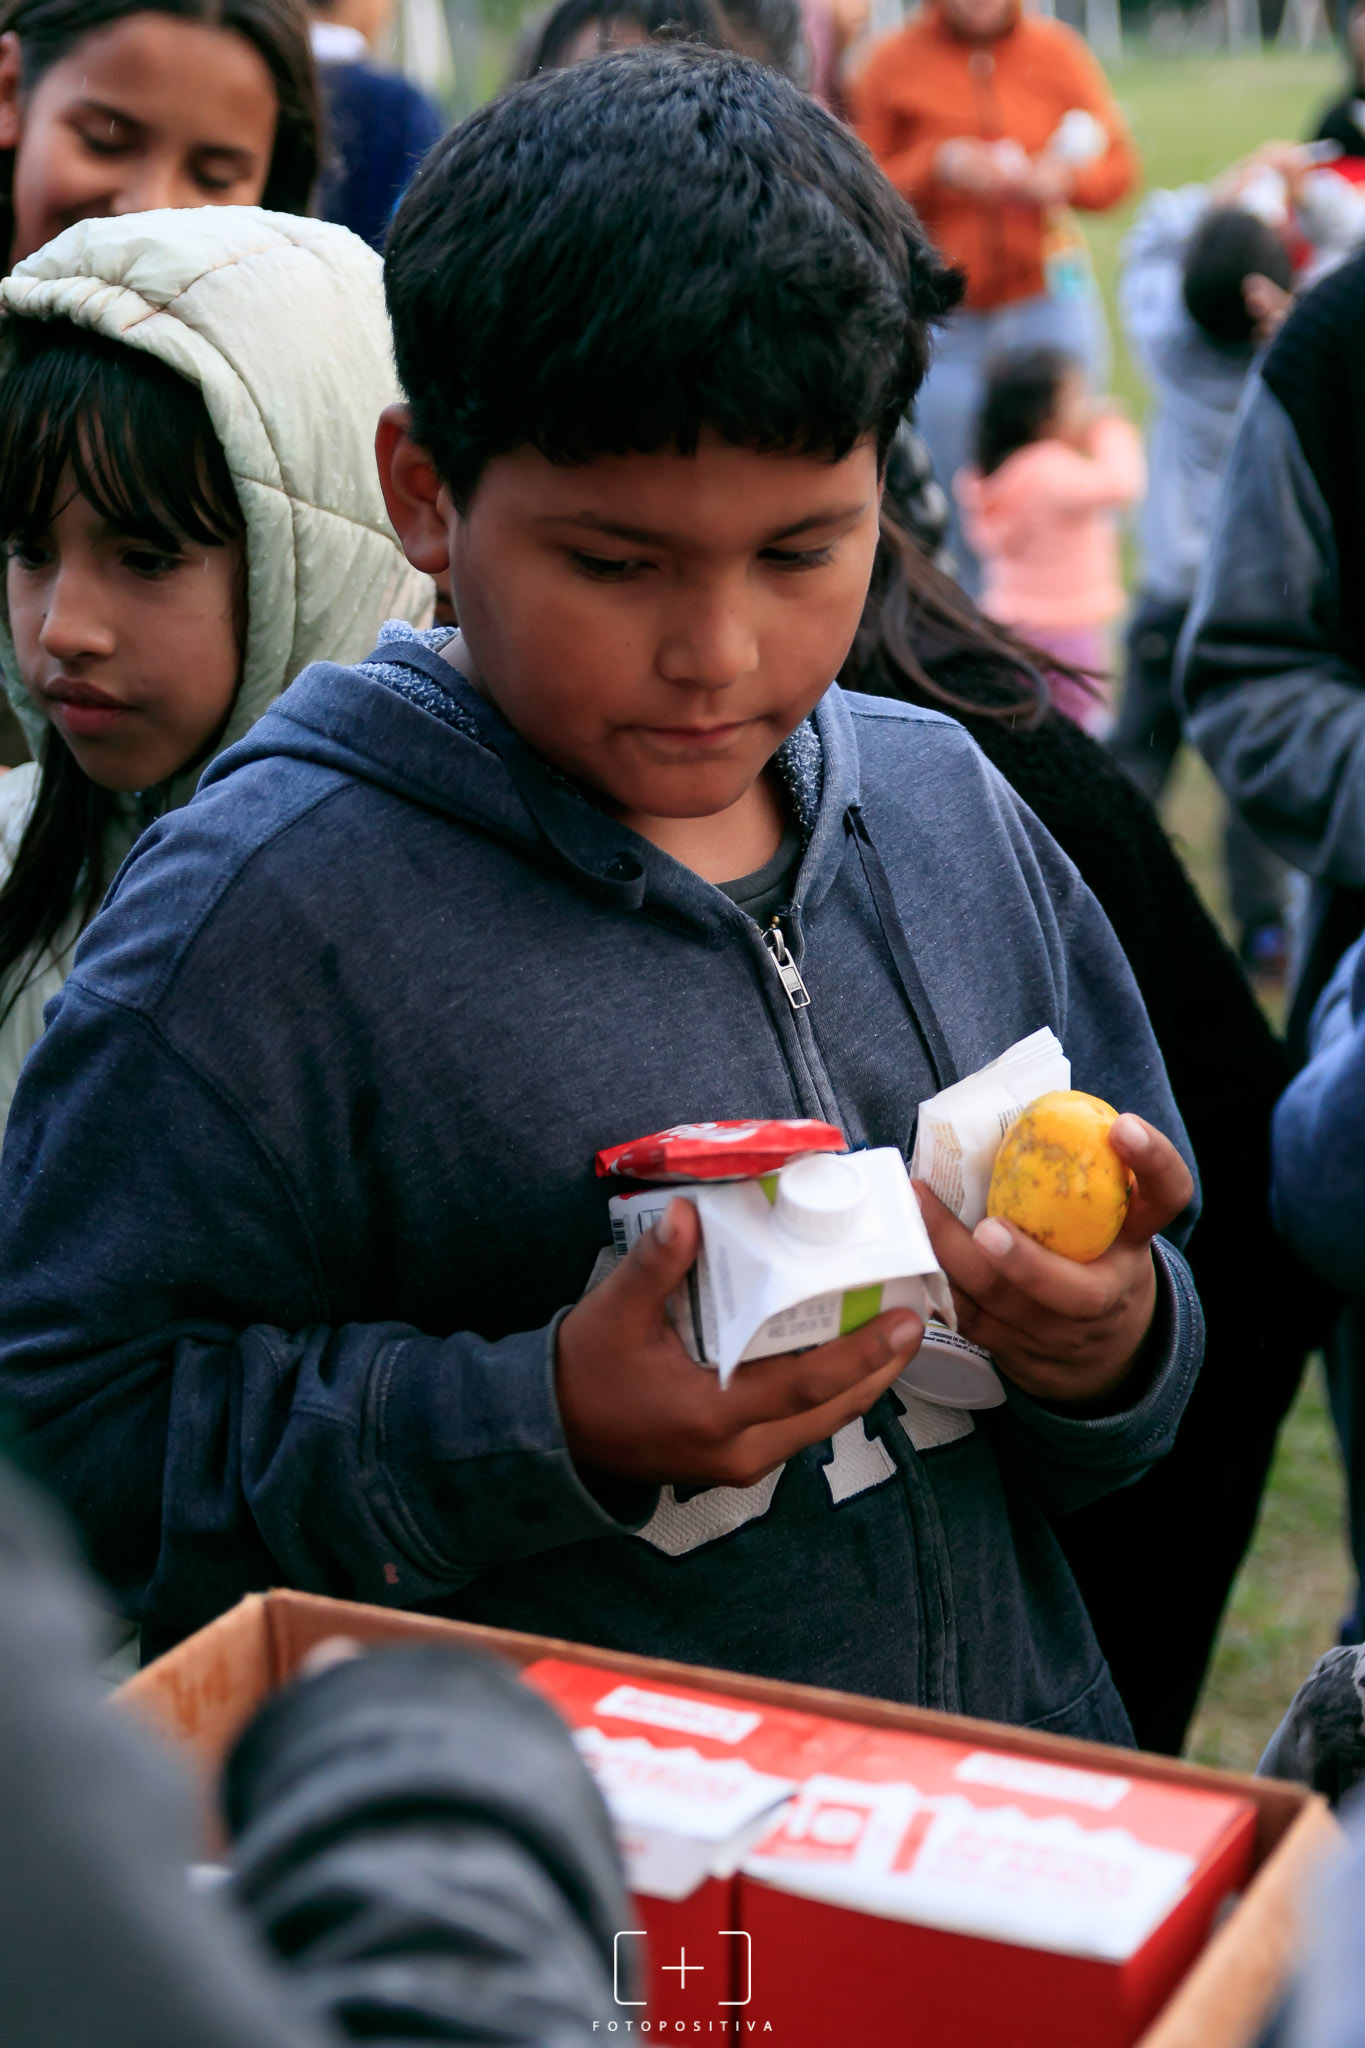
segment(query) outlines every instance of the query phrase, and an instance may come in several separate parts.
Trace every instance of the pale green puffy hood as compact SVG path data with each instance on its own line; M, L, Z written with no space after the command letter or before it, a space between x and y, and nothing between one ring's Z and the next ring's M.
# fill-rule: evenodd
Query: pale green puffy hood
M242 684L219 750L240 738L288 683L314 659L356 662L374 645L379 626L388 616L428 624L434 597L431 582L407 565L386 517L373 457L374 432L381 407L401 397L393 365L380 258L341 226L250 208L206 208L89 220L75 225L22 263L0 285L0 306L8 316L66 319L150 353L199 387L228 462L246 521L248 620ZM7 691L33 743L44 729L19 681L0 582L0 663ZM188 800L204 762L169 785L167 808Z

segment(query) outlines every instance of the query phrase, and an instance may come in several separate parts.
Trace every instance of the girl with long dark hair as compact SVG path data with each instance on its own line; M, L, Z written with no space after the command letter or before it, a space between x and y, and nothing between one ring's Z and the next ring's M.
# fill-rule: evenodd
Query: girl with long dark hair
M1236 1571L1250 1541L1278 1427L1293 1398L1307 1353L1319 1339L1322 1297L1274 1232L1268 1203L1270 1116L1292 1068L1147 801L1097 741L1050 705L1047 681L1057 662L991 621L894 526L885 520L871 590L857 639L838 680L847 688L921 704L956 716L1074 862L1115 928L1142 994L1200 1168L1204 1207L1186 1252L1207 1319L1205 1362L1171 1453L1136 1482L1055 1524L1140 1745L1179 1754ZM1266 1314L1268 1299L1295 1303L1294 1315Z

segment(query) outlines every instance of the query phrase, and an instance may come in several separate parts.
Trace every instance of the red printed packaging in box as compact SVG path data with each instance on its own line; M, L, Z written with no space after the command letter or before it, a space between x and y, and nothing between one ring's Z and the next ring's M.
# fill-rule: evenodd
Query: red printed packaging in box
M545 1658L527 1667L522 1676L563 1714L611 1812L636 1902L640 1934L617 1940L619 1972L629 1976L626 1959L647 1946L650 2014L656 2020L722 2020L750 1995L749 1943L736 1916L735 1871L745 1850L771 1829L776 1811L812 1772L830 1771L861 1739L859 1728L813 1715L674 1686L627 1682L600 1668Z
M1202 1948L1223 1900L1247 1880L1253 1855L1255 1813L1247 1799L1122 1775L1122 1752L1108 1773L888 1731L864 1737L832 1773L813 1774L740 1866L738 1923L751 1935L754 1980L775 2030L796 2043L909 2038L924 2048L1130 2048Z

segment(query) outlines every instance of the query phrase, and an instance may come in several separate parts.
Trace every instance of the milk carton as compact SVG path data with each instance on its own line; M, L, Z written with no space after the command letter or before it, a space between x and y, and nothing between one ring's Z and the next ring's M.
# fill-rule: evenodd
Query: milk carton
M615 1245L622 1254L657 1221L675 1195L683 1194L697 1206L702 1241L697 1263L670 1303L670 1314L691 1357L716 1369L724 1386L740 1362L814 1345L852 1331L888 1308L905 1308L953 1327L955 1318L949 1284L937 1264L901 1154L891 1147L849 1154L810 1154L753 1180L665 1187L610 1200Z
M1002 1139L1024 1109L1041 1095L1071 1088L1071 1066L1051 1028L1045 1027L1013 1045L987 1065L920 1104L910 1169L970 1231L984 1219L992 1170Z
M1045 1093L1071 1087L1070 1066L1054 1033L1046 1026L1008 1048L996 1060L925 1101L920 1108L910 1169L970 1230L985 1217L990 1177L1002 1138L1027 1105ZM957 1407L991 1407L1005 1400L1004 1390L988 1353L945 1324L930 1322L921 1351L924 1397Z

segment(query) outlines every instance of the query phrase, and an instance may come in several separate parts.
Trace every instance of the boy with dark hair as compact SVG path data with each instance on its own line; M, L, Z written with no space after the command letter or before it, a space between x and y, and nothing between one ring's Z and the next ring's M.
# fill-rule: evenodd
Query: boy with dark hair
M17 1094L0 1177L0 1392L22 1411L105 1571L161 1642L262 1583L293 1584L1123 1740L1125 1718L1046 1517L1129 1479L1168 1445L1199 1360L1200 1314L1180 1255L1155 1234L1193 1210L1181 1128L1137 992L1105 919L1069 864L952 720L830 686L857 627L877 539L880 462L925 366L928 324L954 289L910 214L852 136L777 74L730 55L648 49L541 77L478 112L427 163L397 216L388 262L397 354L411 406L385 415L378 448L388 504L413 562L450 568L460 634L389 633L366 664L309 670L185 810L145 837L95 923ZM681 1121L755 1114L830 1117L854 1144L911 1146L920 1100L1044 1023L1067 1045L1077 1083L1124 1106L1114 1143L1137 1177L1126 1228L1099 1261L1074 1266L998 1222L971 1232L924 1198L965 1329L995 1354L1009 1400L979 1420L896 1387L922 1329L895 1310L820 1348L746 1364L726 1391L687 1358L665 1312L697 1249L696 1212L681 1200L608 1278L584 1292L609 1233L597 1149Z
M1261 217L1235 205L1212 206L1190 235L1181 266L1182 298L1189 316L1209 341L1235 351L1258 346L1264 337L1266 295L1256 288L1268 283L1283 295L1293 291L1293 268L1286 239Z

